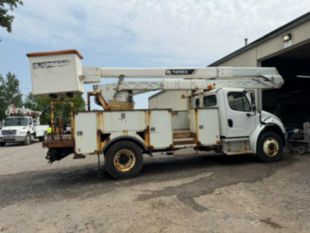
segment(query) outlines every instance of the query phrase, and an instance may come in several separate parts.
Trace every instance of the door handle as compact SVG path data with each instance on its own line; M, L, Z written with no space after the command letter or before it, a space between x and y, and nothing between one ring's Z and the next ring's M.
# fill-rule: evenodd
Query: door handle
M233 120L232 119L228 119L228 125L231 129L233 126Z
M255 116L256 114L256 112L249 112L247 113L246 114L247 117Z

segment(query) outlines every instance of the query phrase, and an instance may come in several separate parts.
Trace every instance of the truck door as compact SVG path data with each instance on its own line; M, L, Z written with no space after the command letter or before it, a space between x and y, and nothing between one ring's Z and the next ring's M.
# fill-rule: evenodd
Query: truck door
M240 91L226 89L224 92L225 97L224 97L226 117L225 118L224 124L226 124L224 132L224 136L229 137L247 137L253 132L257 125L259 121L259 117L255 110L253 112L249 99L244 91L240 90Z

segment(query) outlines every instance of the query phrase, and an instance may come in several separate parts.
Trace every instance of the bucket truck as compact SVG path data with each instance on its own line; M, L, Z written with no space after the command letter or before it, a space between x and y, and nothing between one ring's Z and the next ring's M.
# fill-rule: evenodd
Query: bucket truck
M82 55L75 50L32 53L27 54L30 61L33 91L33 95L49 95L61 101L62 96L83 92L83 84L94 83L93 90L87 94L88 106L86 111L74 113L72 119L72 135L55 135L42 144L49 149L46 158L51 162L62 159L70 154L74 154L74 158L83 158L90 154L103 155L107 172L116 179L135 177L143 167L143 154L155 156L160 152L172 154L176 151L186 148L191 148L197 151L213 151L228 155L252 154L262 161L275 161L281 158L285 141L285 129L280 119L270 113L262 111L258 92L255 90L279 88L283 85L283 80L275 68L240 68L232 67L184 68L118 68L96 67L82 67ZM187 94L183 96L190 104L186 115L181 115L171 109L156 109L134 110L133 95L156 90L185 90ZM109 84L100 84L100 78L115 78L116 82ZM96 103L102 106L103 110L91 110L92 96Z
M41 112L31 110L31 109L14 107L14 105L10 105L5 112L8 117L4 122L2 127L0 131L0 145L4 147L6 143L22 143L25 145L30 145L33 139L38 139L42 141L49 125L40 125L40 118Z

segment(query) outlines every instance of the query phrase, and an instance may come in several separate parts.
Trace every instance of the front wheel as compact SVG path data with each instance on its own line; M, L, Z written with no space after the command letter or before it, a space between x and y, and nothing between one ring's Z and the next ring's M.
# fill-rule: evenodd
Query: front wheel
M0 146L5 146L5 142L0 142Z
M105 155L105 163L107 172L114 178L117 179L131 178L137 176L142 168L143 162L143 156L142 151L136 143L129 141L120 141L112 145L107 151Z
M259 137L257 147L257 158L262 161L267 162L277 161L281 159L283 152L283 143L284 145L282 138L277 134L273 132L265 132Z
M31 144L31 135L28 133L25 138L24 141L24 145L28 145Z

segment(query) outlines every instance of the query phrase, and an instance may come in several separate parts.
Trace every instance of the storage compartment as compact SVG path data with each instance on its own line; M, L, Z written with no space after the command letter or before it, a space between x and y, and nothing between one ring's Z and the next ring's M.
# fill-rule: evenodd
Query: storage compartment
M126 133L131 132L137 132L144 131L147 127L147 112L145 111L112 111L110 112L103 112L103 114L99 116L104 118L102 120L102 124L100 123L99 127L100 129L103 133L118 132Z
M83 92L83 87L82 72L83 70L81 61L82 57L77 50L65 50L63 51L43 52L35 53L31 53L27 54L30 62L31 75L32 81L32 93L35 95L64 94L78 92Z
M218 108L211 108L209 109L197 109L198 113L197 118L198 122L197 133L198 140L201 144L205 146L214 145L220 140L219 118Z
M76 113L75 120L75 132L74 130L76 152L79 154L95 153L97 150L97 122L96 113L94 112L81 112L77 114Z
M149 113L149 121L150 139L150 143L153 147L157 149L170 147L173 143L172 121L171 112L167 110L151 110Z
M220 136L219 115L218 108L207 108L203 109L191 109L190 112L190 132L194 133L197 135L197 139L200 144L204 146L215 145L220 140Z

